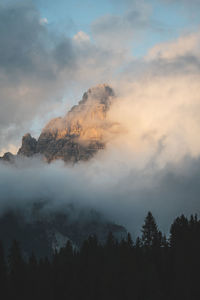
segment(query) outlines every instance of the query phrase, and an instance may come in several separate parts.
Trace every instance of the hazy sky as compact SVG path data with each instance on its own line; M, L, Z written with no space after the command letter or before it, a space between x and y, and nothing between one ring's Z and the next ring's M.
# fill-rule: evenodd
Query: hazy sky
M37 137L48 120L55 116L63 115L81 99L82 95L89 87L102 83L109 83L116 92L116 102L109 114L110 119L122 125L122 133L108 143L106 150L98 154L88 165L78 164L74 169L64 166L59 162L52 165L44 166L39 162L20 162L16 168L0 166L1 209L11 204L8 199L13 199L12 205L23 204L26 199L36 199L53 195L58 202L82 199L83 203L91 204L130 228L136 227L150 208L159 218L164 229L171 219L182 212L189 213L199 212L200 144L199 136L200 124L200 0L104 0L100 2L91 0L58 1L48 0L20 1L2 0L0 7L0 153L7 151L16 152L25 133L30 132ZM59 184L55 185L59 177Z
M1 109L0 114L0 153L10 149L14 151L20 145L20 137L27 131L31 131L34 135L38 135L45 122L53 116L64 113L75 103L79 100L84 91L91 86L104 82L112 83L118 76L128 69L136 73L144 69L144 63L149 52L161 43L174 42L180 37L193 33L198 33L200 20L199 12L200 0L189 1L169 0L148 1L144 0L104 0L100 2L91 0L58 1L48 0L2 0L0 6L0 75L1 79L0 88ZM190 48L188 52L188 60L190 53ZM185 42L183 47L188 46Z

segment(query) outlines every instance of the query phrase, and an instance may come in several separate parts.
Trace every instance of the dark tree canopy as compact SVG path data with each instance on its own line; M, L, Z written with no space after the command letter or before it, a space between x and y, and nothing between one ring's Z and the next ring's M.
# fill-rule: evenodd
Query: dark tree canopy
M59 250L55 250L52 257L45 257L39 260L33 253L29 258L21 250L17 241L13 241L7 258L5 257L2 243L0 243L0 294L2 300L13 300L17 299L24 300L47 300L77 300L81 299L94 300L161 300L200 300L200 294L199 276L200 264L200 222L195 214L188 219L183 215L175 219L171 226L169 240L160 232L152 213L148 212L143 225L141 238L137 237L134 243L129 232L124 240L117 241L111 232L108 236L105 244L101 244L95 235L88 237L79 249L69 241Z

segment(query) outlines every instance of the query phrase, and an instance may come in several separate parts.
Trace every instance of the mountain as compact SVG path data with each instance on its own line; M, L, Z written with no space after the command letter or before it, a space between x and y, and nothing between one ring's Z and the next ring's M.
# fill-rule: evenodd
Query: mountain
M89 89L83 96L81 101L68 112L64 117L60 117L53 119L45 126L40 135L38 141L28 133L22 137L22 144L17 154L19 156L23 156L30 157L39 153L48 163L56 159L61 159L67 162L76 162L81 160L85 161L91 158L99 150L104 148L107 139L109 139L109 132L115 124L107 120L107 114L114 98L114 93L112 88L105 84L103 84ZM8 161L12 161L15 157L10 153L5 153L5 155L0 159Z
M26 257L30 256L34 252L38 258L39 257L51 256L54 250L59 249L64 246L69 239L77 249L81 246L82 242L91 235L97 235L100 242L104 243L110 231L119 240L126 237L127 233L126 229L122 226L113 223L107 220L101 215L95 211L91 210L80 210L71 205L67 208L65 207L62 212L58 211L51 211L44 210L43 205L35 203L31 209L22 211L16 210L10 210L0 217L0 239L4 244L6 253L7 253L14 239L17 240L24 251L23 255Z
M28 133L22 137L22 144L16 156L9 152L5 153L1 160L10 162L14 162L16 157L32 157L36 155L40 155L48 162L58 159L74 163L81 160L86 161L90 159L98 151L104 148L112 130L116 125L108 120L107 114L115 98L112 88L105 84L90 88L83 96L81 101L75 106L63 117L59 117L52 120L45 126L37 140ZM48 212L41 203L35 202L32 207L28 207L28 214L25 206L20 211L15 209L10 210L0 216L0 238L3 242L7 252L13 239L17 239L20 243L25 252L24 255L29 256L33 250L36 255L41 257L52 254L53 249L63 246L67 240L71 240L75 247L79 247L84 239L86 239L89 235L96 234L101 242L105 242L108 233L112 231L115 236L120 239L126 236L126 229L122 226L112 223L97 212L92 211L88 208L83 211L72 205L59 211Z

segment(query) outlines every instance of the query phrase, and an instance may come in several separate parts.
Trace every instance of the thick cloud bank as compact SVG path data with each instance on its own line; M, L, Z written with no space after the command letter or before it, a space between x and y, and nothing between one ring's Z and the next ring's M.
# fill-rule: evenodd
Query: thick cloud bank
M186 157L177 164L169 164L163 168L158 168L152 159L144 168L135 167L133 162L127 160L122 157L120 161L109 155L105 158L102 152L98 157L89 162L80 163L74 166L66 166L63 162L59 161L47 165L38 159L30 159L20 160L14 165L0 164L0 188L1 192L0 197L0 210L2 214L9 209L18 209L25 212L29 210L32 204L36 202L40 202L44 204L44 211L58 210L62 211L69 203L79 207L97 210L109 219L115 222L123 225L134 234L139 232L143 220L148 210L152 211L158 219L159 224L167 233L169 224L175 216L185 213L199 213L200 208L199 199L200 188L199 184L200 176L200 163L199 159L191 159L191 157Z

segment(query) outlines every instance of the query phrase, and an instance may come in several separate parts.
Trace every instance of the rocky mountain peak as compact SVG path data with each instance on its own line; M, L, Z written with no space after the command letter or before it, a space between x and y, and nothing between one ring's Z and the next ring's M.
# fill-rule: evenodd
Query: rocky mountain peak
M106 84L102 84L91 88L86 92L84 94L82 98L65 116L52 119L44 128L38 140L34 138L28 133L22 137L22 145L17 154L29 157L39 153L49 162L56 159L61 159L67 162L70 161L75 162L81 160L87 160L93 156L97 151L105 147L105 138L109 129L114 125L107 120L107 113L114 99L114 92L110 86Z
M103 104L107 107L105 108L109 108L110 104L110 97L112 97L114 96L114 92L112 88L106 84L101 84L91 88L86 92L85 92L83 96L82 101L79 102L79 104L85 104L86 102L90 102L91 105L93 102L93 105L98 104Z
M103 84L89 89L83 96L81 101L79 101L78 105L73 106L71 110L63 117L59 117L52 120L46 125L42 132L41 136L44 134L49 133L59 139L64 136L68 135L72 136L75 135L83 138L86 133L88 134L89 128L93 127L93 129L98 127L102 127L102 121L105 121L106 117L106 114L110 107L114 94L113 90L106 84ZM94 134L94 129L92 133L89 134L88 139L95 139L95 136L91 136Z
M44 154L47 160L50 161L57 158L61 158L65 161L70 161L87 160L100 149L104 148L104 138L105 132L111 124L106 119L106 114L109 109L113 99L114 99L114 93L111 87L105 84L99 85L88 90L83 96L81 101L79 101L78 105L73 106L71 110L63 117L55 118L48 123L43 130L38 140L37 147L37 152Z

